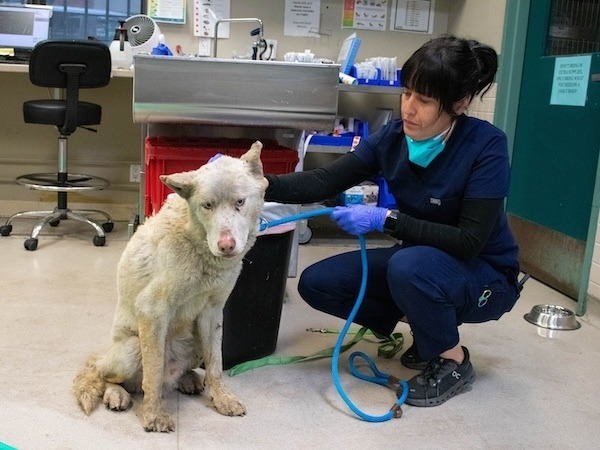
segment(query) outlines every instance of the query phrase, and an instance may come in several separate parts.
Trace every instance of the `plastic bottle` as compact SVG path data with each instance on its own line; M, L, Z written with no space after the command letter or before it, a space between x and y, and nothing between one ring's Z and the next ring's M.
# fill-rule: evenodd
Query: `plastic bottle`
M127 31L124 25L126 21L119 21L119 27L116 29L114 38L109 47L112 63L112 69L130 69L133 62L133 55L131 46L128 41Z

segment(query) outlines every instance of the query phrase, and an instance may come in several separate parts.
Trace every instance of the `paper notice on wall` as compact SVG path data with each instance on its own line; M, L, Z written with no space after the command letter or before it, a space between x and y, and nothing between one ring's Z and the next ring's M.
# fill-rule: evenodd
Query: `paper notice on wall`
M320 27L320 0L285 0L284 25L284 36L318 36Z
M585 56L557 57L555 61L552 89L550 101L550 105L585 106L590 75L591 55L583 55Z
M218 19L230 18L230 0L194 0L193 22L194 36L213 38L215 33L215 25ZM229 38L229 23L220 23L218 29L218 38Z
M377 2L356 0L344 0L342 22L342 28L350 28L380 31L386 31L388 0L382 0Z
M157 22L175 23L184 24L186 17L186 0L149 0L148 5L148 15Z
M435 5L435 0L394 0L391 17L391 29L395 31L403 31L432 34L433 30Z

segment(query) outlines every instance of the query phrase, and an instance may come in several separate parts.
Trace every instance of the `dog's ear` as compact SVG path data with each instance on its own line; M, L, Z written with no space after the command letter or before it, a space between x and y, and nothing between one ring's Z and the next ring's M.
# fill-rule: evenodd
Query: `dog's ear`
M168 175L162 175L159 177L161 181L170 188L176 193L185 199L189 198L193 190L194 185L192 176L190 172L184 172Z
M250 172L254 175L258 177L263 177L263 167L261 162L260 157L261 150L263 146L260 141L256 141L246 153L239 158L248 163L250 168Z

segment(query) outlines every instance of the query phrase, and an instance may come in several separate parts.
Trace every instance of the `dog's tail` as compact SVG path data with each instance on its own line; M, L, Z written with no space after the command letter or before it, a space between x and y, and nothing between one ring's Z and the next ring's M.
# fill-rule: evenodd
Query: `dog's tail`
M92 355L85 364L81 371L76 376L73 383L73 392L79 405L86 415L89 415L99 404L103 398L106 387L105 381L101 377L97 365L98 355Z

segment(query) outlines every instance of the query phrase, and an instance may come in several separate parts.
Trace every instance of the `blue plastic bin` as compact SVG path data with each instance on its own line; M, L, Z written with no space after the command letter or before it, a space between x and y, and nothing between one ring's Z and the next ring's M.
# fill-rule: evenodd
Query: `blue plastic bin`
M379 193L377 206L386 208L391 209L397 209L396 201L393 196L389 191L387 183L383 177L376 177L371 180L378 185L379 189Z

